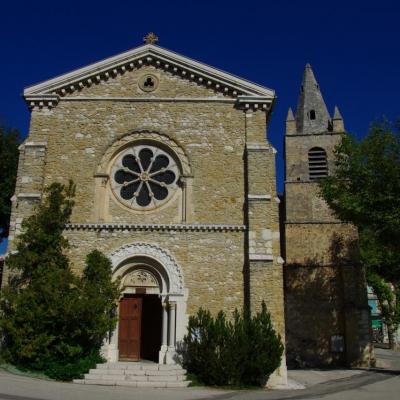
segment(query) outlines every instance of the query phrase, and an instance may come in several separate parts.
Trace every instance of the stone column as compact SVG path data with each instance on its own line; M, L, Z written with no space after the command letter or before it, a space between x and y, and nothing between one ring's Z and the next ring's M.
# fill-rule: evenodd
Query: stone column
M187 213L187 184L186 177L182 176L181 178L182 196L182 202L181 206L182 208L181 219L181 223L186 223Z
M168 349L168 314L167 303L163 301L162 304L162 321L161 342L161 348L159 352L159 364L164 364L166 360L166 353Z
M279 200L277 196L275 184L275 155L276 151L270 143L264 139L267 125L268 112L255 108L253 112L250 106L245 113L246 143L244 165L247 177L246 188L246 200L245 216L248 229L247 238L248 253L244 268L245 292L245 300L253 315L261 309L262 300L266 302L275 329L281 336L282 340L285 344L284 307L283 278L283 260L280 255L279 216ZM280 366L269 379L270 388L287 384L287 373L284 355Z
M168 345L168 349L166 355L166 364L174 364L176 363L175 358L175 342L176 314L176 303L174 302L169 302L169 326Z
M167 346L168 332L168 314L167 305L166 303L162 303L162 346Z

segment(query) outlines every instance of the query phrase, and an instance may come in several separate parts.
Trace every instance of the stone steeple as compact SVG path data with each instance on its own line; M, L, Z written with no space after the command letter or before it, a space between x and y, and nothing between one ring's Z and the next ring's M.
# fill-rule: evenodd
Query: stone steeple
M328 131L330 128L330 116L321 93L310 64L307 64L305 69L296 111L296 116L297 134L305 134L320 133Z
M289 108L286 120L286 134L296 134L296 121L294 117L293 112L291 108Z
M336 132L345 132L345 130L343 118L337 106L335 106L334 113L334 115L332 119L332 123L333 131Z

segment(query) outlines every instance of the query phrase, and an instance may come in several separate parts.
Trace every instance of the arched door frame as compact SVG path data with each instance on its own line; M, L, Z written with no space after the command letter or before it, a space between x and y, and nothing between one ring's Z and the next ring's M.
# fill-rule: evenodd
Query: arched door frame
M152 287L148 294L159 294L162 304L162 331L160 332L162 344L159 353L159 364L174 364L177 362L176 349L176 343L182 340L186 330L187 323L186 306L188 291L185 289L182 271L175 259L170 253L156 245L147 243L134 243L123 246L112 253L110 256L113 268L113 279L121 278L122 284L125 277L130 274L139 269L146 270L154 276L158 283L158 288ZM102 354L109 362L115 362L119 360L118 345L118 323L109 340L103 345ZM137 286L126 286L122 288L122 293L136 293L139 287L143 294L143 287Z

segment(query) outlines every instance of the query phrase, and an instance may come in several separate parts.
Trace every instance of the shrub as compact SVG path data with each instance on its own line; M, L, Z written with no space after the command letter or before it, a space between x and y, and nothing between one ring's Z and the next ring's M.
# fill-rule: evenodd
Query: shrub
M73 204L74 186L71 181L68 187L55 182L45 190L45 199L38 207L35 214L23 221L23 232L18 238L17 253L8 257L7 263L11 273L8 286L3 289L0 301L0 324L3 336L2 354L5 360L21 368L45 372L48 376L65 380L77 377L101 360L100 349L103 340L116 323L116 319L112 315L112 308L119 296L118 283L111 282L111 262L97 250L87 256L86 267L81 280L72 272L66 252L68 248L68 241L62 234L71 214Z
M283 348L280 338L276 333L272 325L270 315L267 310L265 303L263 301L261 311L252 317L247 311L235 311L232 319L228 321L221 310L215 319L208 310L200 309L195 316L189 317L188 332L184 339L183 363L188 372L195 374L204 384L223 386L257 386L264 385L272 372L280 365Z
M90 368L95 368L97 363L103 363L105 360L100 356L98 350L92 352L87 355L73 361L67 363L58 361L53 361L48 364L44 371L47 376L54 379L65 381L70 381L77 378L82 378L84 374L88 372Z

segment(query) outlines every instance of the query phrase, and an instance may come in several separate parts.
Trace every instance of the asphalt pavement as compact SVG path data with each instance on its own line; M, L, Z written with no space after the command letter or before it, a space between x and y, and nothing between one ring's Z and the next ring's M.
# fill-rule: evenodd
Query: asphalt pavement
M0 371L0 400L129 400L205 400L209 399L262 400L288 399L365 400L375 399L396 400L400 399L400 354L389 350L377 349L378 368L371 370L348 370L344 369L328 370L297 370L289 371L289 386L303 389L265 390L267 389L239 391L200 387L194 387L174 389L156 389L82 385L50 381L12 374L5 371Z

